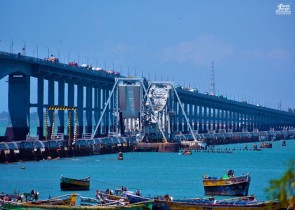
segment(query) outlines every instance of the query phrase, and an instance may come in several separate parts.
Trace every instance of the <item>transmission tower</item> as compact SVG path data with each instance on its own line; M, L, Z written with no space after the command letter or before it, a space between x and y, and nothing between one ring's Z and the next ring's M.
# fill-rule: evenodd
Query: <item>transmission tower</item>
M214 64L212 60L211 76L210 90L210 94L214 96L215 96L215 83L214 68Z

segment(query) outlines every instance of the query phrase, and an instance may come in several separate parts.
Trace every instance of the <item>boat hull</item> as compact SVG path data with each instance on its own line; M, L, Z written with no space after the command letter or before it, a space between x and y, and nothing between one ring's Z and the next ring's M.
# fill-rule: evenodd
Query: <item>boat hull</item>
M232 196L248 196L249 182L244 182L246 183L232 184L234 185L216 186L204 186L205 194L206 195L215 195Z
M90 186L90 179L74 179L63 177L61 177L60 184L60 189L64 191L85 190L89 190Z
M247 196L248 194L249 187L250 183L250 178L249 174L237 177L233 177L225 179L212 179L204 178L203 180L203 184L205 192L205 195L213 195L234 196Z
M106 210L117 210L121 209L136 210L152 210L153 204L153 200L134 204L130 204L125 206L80 206L60 205L40 205L24 203L8 202L4 203L3 209L8 209L37 210L49 209L60 210L76 210L74 209L80 210L84 209L99 210L101 209Z
M215 210L213 209L220 210L271 210L277 210L287 208L276 202L271 201L267 202L262 202L258 204L239 205L231 204L225 205L227 204L198 204L183 202L163 201L155 201L154 203L153 210Z

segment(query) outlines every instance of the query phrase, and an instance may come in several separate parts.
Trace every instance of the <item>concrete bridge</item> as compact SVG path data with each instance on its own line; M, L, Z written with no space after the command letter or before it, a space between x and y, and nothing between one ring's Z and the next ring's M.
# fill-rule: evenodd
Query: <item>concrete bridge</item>
M69 136L74 136L74 129L68 129L73 127L76 122L77 126L77 137L81 139L83 135L92 133L100 117L111 92L115 79L118 75L108 73L102 70L98 71L26 56L4 52L0 52L0 80L8 75L8 108L11 121L11 126L7 127L5 136L7 136L9 141L16 140L25 140L26 136L29 132L30 108L37 108L38 120L37 134L41 140L51 135L54 130L55 122L54 115L55 111L47 108L54 106L66 107L63 110L58 108L58 133L66 133L65 128ZM178 133L188 133L188 124L181 111L182 107L185 111L189 122L198 133L208 133L213 132L220 133L248 131L252 132L257 130L262 131L290 129L295 128L295 114L250 104L246 102L239 102L220 97L203 94L195 91L185 90L180 87L176 89L182 103L175 101L174 110L170 110L173 121L173 132ZM106 109L106 113L98 130L96 136L102 136L114 131L114 117L113 110L116 100L115 95ZM37 103L32 103L30 95L32 87L30 81L32 77L37 79L37 87L36 91L37 99ZM64 111L68 111L68 123L66 126ZM70 108L75 106L75 110Z

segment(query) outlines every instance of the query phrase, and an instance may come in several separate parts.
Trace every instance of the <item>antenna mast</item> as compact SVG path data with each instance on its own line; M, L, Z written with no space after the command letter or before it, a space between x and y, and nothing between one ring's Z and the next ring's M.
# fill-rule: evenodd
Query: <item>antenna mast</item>
M210 94L214 96L215 96L215 83L214 68L214 64L212 60L211 78L210 89Z

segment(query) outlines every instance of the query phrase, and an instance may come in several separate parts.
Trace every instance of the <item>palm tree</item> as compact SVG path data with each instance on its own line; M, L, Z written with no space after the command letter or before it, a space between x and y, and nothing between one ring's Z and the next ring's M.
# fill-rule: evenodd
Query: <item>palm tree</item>
M292 197L293 203L294 201L295 191L295 160L291 160L289 164L288 168L280 179L276 179L270 180L270 185L266 190L266 191L269 195L270 199L276 199L284 206L288 206L288 198ZM293 204L294 207L294 202Z

